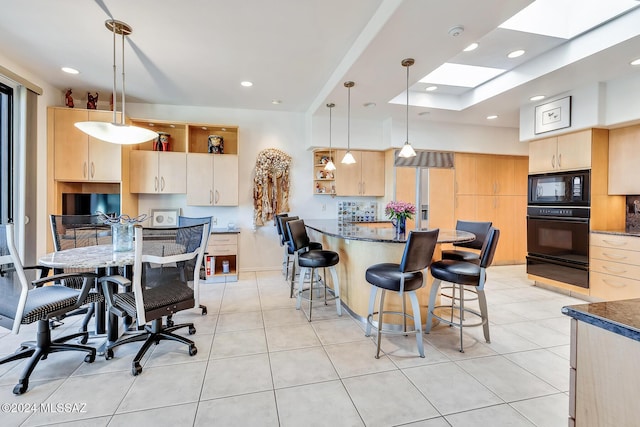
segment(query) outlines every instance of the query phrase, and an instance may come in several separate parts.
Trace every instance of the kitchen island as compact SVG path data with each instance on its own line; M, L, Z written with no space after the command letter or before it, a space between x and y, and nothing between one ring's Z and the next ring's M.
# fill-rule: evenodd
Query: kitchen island
M636 401L638 386L640 382L640 369L637 362L640 356L640 299L623 300L602 302L563 307L562 312L571 317L569 426L626 426L637 425L640 418L640 408Z
M368 313L368 304L371 286L365 279L366 269L372 265L385 262L400 263L409 233L398 235L390 223L384 227L384 222L364 223L348 223L335 220L305 220L309 235L312 241L322 242L324 248L339 253L340 261L336 267L340 284L340 295L342 303L356 317L364 322ZM461 231L440 229L438 243L448 243L468 241L472 240L476 237L471 233ZM427 280L427 286L417 291L420 306L427 311L431 279L429 274ZM401 311L400 300L396 294L390 292L385 301L385 306L387 310ZM434 259L440 259L440 245L437 245Z

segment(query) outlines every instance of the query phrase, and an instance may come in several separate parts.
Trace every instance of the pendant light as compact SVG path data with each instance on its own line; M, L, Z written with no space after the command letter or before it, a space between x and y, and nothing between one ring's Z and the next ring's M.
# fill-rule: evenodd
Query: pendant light
M125 82L124 59L124 38L132 33L132 28L127 24L123 22L112 19L105 21L106 28L113 33L113 119L112 123L90 121L74 123L74 125L83 132L95 138L108 142L118 144L136 144L152 140L159 136L156 132L143 128L125 124ZM122 35L122 91L121 98L122 107L121 122L117 123L116 104L116 34Z
M336 167L332 159L333 159L332 152L332 131L331 133L332 127L332 108L335 107L335 103L329 103L325 105L329 108L329 159L327 163L324 168L324 169L328 171L332 171L336 170Z
M409 142L409 67L414 64L414 58L407 58L401 61L402 66L406 67L407 72L406 73L407 77L406 78L406 140L398 156L404 158L413 157L417 156L415 151Z
M351 88L356 84L352 81L348 81L344 82L344 86L348 88L348 123L347 140L348 144L347 151L345 155L341 161L341 163L346 164L353 164L357 162L350 151L350 92Z

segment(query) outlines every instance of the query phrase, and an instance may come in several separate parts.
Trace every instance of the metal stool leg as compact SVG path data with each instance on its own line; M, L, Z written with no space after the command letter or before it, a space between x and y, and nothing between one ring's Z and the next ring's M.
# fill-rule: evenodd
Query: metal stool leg
M377 352L375 358L379 360L379 356L381 347L381 333L383 322L383 314L384 300L386 292L386 290L382 289L380 300L379 311L378 316L378 320L377 343Z
M430 293L429 302L427 313L427 319L425 327L425 333L429 333L431 329L433 320L433 309L434 311L436 297L440 286L441 280L435 279L432 284Z
M460 352L464 354L463 343L463 327L464 299L464 285L459 285L460 287L460 314L459 312L460 317L459 321L460 335ZM453 311L453 306L452 309Z
M478 289L477 291L480 310L483 323L483 330L485 339L487 343L490 343L490 338L488 318L488 314L486 298L485 293L483 289Z
M333 265L329 269L332 278L334 295L335 297L337 314L340 316L342 315L341 306L340 291L340 287L338 279L337 271ZM326 286L326 281L325 284Z
M421 321L420 308L417 296L415 292L411 291L408 292L412 307L414 321L414 325L416 332L416 338L419 354L421 358L425 357L424 351L424 347L422 335L422 325Z
M367 323L365 332L365 336L369 337L371 334L371 323L373 319L375 303L376 296L378 287L372 286L371 289L369 304L369 308L368 312Z

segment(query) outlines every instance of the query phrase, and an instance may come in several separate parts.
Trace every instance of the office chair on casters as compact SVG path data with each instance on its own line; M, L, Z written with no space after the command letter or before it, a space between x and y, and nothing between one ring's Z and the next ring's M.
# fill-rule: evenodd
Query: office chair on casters
M204 254L206 257L207 253L206 252L210 235L212 223L212 217L193 217L179 216L177 223L178 227L207 224L209 231L204 242L204 246L205 250ZM199 303L199 289L194 287L194 293L196 301L196 305L202 310L202 315L207 315L207 307ZM205 272L204 257L203 262L200 271L200 279L204 279L206 277L204 273Z
M132 342L145 341L132 361L132 375L137 375L143 371L140 362L152 344L158 344L162 340L173 340L186 344L190 356L197 354L197 349L193 341L174 333L178 329L187 327L190 335L196 332L193 322L169 326L163 324L163 317L172 315L180 311L195 308L196 302L194 291L199 285L199 273L204 254L204 243L209 233L209 228L207 224L184 227L155 229L135 227L135 257L132 281L120 276L109 276L100 279L107 299L107 304L110 312L120 317L129 316L136 317L138 326L145 329L140 335L126 335L115 342L108 342L105 351L105 359L114 358L114 348ZM112 284L123 286L130 285L134 289L130 292L113 293ZM110 322L108 326L110 331L118 326ZM188 285L193 282L193 287Z
M18 334L21 325L37 322L36 341L23 342L15 353L0 359L1 364L25 358L29 358L13 391L17 396L24 393L28 390L30 376L40 361L46 359L52 353L64 351L79 351L86 352L85 361L91 364L95 359L96 349L92 347L66 343L71 339L82 337L87 338L88 332L80 332L52 340L50 322L53 317L61 316L83 305L96 277L95 273L84 273L55 275L36 280L29 285L24 270L38 267L23 267L14 244L13 224L0 225L0 325ZM44 286L45 284L59 280L69 280L73 278L82 278L82 288L74 289L64 286ZM47 268L40 268L46 276Z
M50 221L55 252L67 249L99 245L112 243L111 226L102 222L99 215L55 215L51 214ZM95 303L105 301L100 293L91 291L87 297L85 306L52 320L52 328L59 326L64 318L75 315L85 315L81 325L80 332L86 332L89 323L94 313ZM73 276L62 281L63 285L75 289L81 289L83 285L83 278L79 276ZM53 271L57 274L68 273L93 272L90 270L66 269ZM86 344L86 337L84 334L81 339L81 344Z

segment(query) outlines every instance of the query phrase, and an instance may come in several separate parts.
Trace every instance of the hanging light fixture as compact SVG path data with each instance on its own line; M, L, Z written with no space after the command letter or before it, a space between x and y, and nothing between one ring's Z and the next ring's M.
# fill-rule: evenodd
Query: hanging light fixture
M351 88L356 84L352 81L348 81L344 82L344 86L348 88L348 123L347 140L348 144L347 151L345 155L341 161L341 163L346 164L353 164L357 162L353 156L350 151L350 92Z
M105 21L106 28L113 33L113 100L114 104L113 111L113 120L111 123L90 121L75 123L75 126L83 132L91 136L104 141L117 144L136 144L152 140L159 136L156 132L143 128L125 124L125 81L124 58L124 38L132 33L132 28L127 24L123 22L112 19ZM122 36L122 88L121 101L122 105L121 122L117 123L116 105L116 34Z
M332 127L332 108L336 106L335 105L334 103L329 103L325 105L329 108L329 159L326 165L325 165L324 169L328 171L332 171L336 170L336 167L333 161L332 150L332 131L331 133Z
M414 58L407 58L401 61L402 66L406 67L407 72L406 83L406 140L398 156L406 158L417 156L415 151L409 142L409 67L414 64Z

